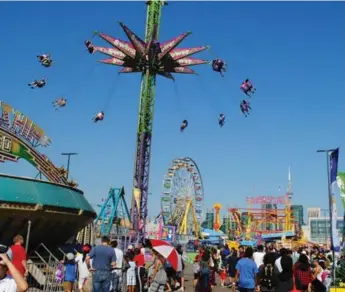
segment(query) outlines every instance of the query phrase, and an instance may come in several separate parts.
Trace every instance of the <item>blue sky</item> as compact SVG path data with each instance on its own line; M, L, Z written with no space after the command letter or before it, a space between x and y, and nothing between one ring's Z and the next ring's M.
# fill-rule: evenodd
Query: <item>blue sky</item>
M151 163L149 213L154 216L159 210L162 179L172 160L177 157L190 156L197 162L203 176L205 191L205 207L219 201L225 206L245 207L245 196L282 195L287 183L287 171L290 163L293 175L294 203L310 207L328 207L325 156L315 153L318 148L340 147L340 171L345 169L343 152L345 148L344 122L345 102L345 17L345 3L326 2L172 2L162 11L161 40L167 40L190 29L193 33L180 47L211 45L211 51L198 55L202 58L212 59L220 56L228 62L228 72L223 79L208 66L195 67L200 76L177 75L175 87L171 81L158 78ZM128 199L131 195L140 82L140 75L117 75L118 68L95 63L104 56L91 56L85 50L83 42L96 30L126 39L117 21L121 20L139 35L143 36L146 13L144 3L136 2L0 2L1 62L1 99L26 114L39 124L53 140L51 147L41 150L59 166L66 163L60 152L79 152L79 156L73 158L71 169L73 179L77 180L91 203L97 203L106 196L110 186L125 186ZM256 84L257 92L252 102L253 111L249 118L243 118L238 107L244 95L239 91L240 82L248 77ZM8 163L0 165L0 171L23 175L35 175L35 170L23 160L19 165ZM55 62L52 68L46 69L37 64L36 55L50 51ZM55 113L50 103L64 94L70 102L66 108ZM44 77L48 79L48 85L40 90L31 90L26 84L34 79ZM100 110L106 111L104 123L92 124L91 117ZM225 128L219 129L217 122L218 112L224 112L227 118ZM189 119L189 127L182 135L179 131L180 121ZM102 40L94 38L95 44L106 45Z

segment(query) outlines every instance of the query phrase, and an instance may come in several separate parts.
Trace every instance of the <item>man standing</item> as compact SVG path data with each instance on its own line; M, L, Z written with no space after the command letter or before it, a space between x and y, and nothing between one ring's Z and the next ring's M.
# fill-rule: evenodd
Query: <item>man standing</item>
M275 262L275 266L278 273L277 274L277 282L276 291L282 292L286 292L294 290L293 289L293 262L292 258L288 255L288 250L284 248L283 247L280 251L280 256Z
M263 245L258 245L257 247L257 251L253 253L253 258L257 266L258 269L262 264L263 266L263 259L265 254Z
M237 281L238 283L239 291L244 292L254 292L254 290L259 290L259 286L257 282L257 279L258 269L255 263L252 258L253 256L253 249L249 246L245 251L243 256L238 262L236 266L235 284Z
M105 235L101 240L101 245L94 247L91 251L89 255L86 260L88 267L90 267L90 259L92 259L92 271L94 272L92 277L93 287L93 292L102 292L110 290L111 278L111 270L116 264L116 257L115 252L113 248L109 246L109 238Z
M16 235L13 240L14 244L10 247L12 252L12 263L20 273L23 277L26 277L28 273L27 268L27 255L24 247L23 246L24 242L24 238L20 235Z
M111 242L111 244L114 250L116 258L116 264L113 270L112 271L112 291L115 292L120 292L121 290L122 275L123 259L123 252L122 250L118 248L118 242L115 240Z

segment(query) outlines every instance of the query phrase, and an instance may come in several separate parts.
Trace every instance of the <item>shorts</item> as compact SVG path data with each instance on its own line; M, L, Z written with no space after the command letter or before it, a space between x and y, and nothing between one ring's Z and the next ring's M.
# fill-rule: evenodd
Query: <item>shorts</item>
M199 278L199 273L194 273L194 280L200 279Z
M78 289L82 289L85 284L86 283L88 278L86 277L84 278L79 278L78 281Z
M228 276L234 278L236 274L236 271L230 270L228 272Z
M64 283L64 287L65 291L73 291L74 282L66 281Z
M177 278L181 278L184 277L184 271L183 270L178 272L177 271L176 276Z

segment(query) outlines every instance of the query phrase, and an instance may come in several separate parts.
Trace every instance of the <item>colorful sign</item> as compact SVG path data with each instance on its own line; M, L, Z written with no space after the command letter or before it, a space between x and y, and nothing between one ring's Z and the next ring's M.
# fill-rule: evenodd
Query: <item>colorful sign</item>
M36 151L36 149L23 142L23 140L18 137L13 133L7 130L3 130L0 126L0 162L9 161L17 162L21 158L26 160L35 167L51 182L62 184L68 184L64 176L60 171L46 156Z
M32 158L26 150L20 143L20 142L10 135L0 129L0 162L4 162L6 160L10 161L17 162L20 157L26 157L24 158L30 162L31 162Z
M163 240L169 242L174 242L175 240L175 236L176 230L175 226L164 226L162 227L161 236L161 240Z
M286 195L284 196L264 196L252 197L248 197L246 198L247 204L270 204L285 205L287 201L288 197Z
M50 182L68 185L65 177L60 169L56 168L54 164L44 155L38 152L35 147L40 146L48 146L50 143L50 138L45 135L42 129L28 118L18 111L14 109L9 105L0 101L0 109L2 114L0 118L0 162L9 161L17 162L21 158L25 159L47 178Z
M51 139L47 136L45 134L41 128L31 120L19 111L14 109L9 105L3 102L0 102L1 117L0 118L0 128L5 129L24 140L32 146L34 147L41 146L45 147L50 145ZM2 143L6 143L3 140Z

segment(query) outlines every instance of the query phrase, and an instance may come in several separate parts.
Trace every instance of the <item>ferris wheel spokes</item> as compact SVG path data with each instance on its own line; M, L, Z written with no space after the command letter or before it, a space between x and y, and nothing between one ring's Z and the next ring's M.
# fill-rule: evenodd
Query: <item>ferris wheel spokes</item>
M198 168L195 162L190 158L179 158L173 160L171 167L168 168L168 171L164 177L163 184L163 188L161 196L161 205L164 224L167 224L176 226L177 233L183 222L188 221L187 228L189 230L191 226L195 225L193 219L195 216L198 225L202 220L204 194L201 176ZM183 228L184 232L187 230Z

